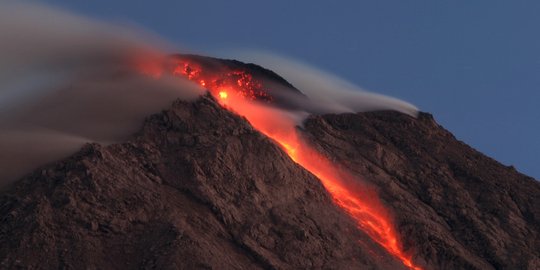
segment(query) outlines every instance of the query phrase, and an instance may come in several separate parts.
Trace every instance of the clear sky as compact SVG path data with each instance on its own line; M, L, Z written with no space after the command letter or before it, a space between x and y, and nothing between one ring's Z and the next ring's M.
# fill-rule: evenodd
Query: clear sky
M242 49L260 49L292 57L340 76L368 90L397 97L415 104L422 110L433 114L438 122L455 134L457 138L507 165L513 165L520 171L540 180L540 42L540 0L372 0L326 1L274 0L270 1L238 0L143 1L139 0L49 0L43 1L95 17L134 22L180 46L202 51Z

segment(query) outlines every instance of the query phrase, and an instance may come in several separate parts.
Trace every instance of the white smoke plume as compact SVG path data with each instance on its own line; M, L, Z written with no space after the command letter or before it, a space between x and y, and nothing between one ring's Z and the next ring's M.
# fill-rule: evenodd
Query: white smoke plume
M241 60L258 64L275 72L283 76L288 81L306 95L310 99L296 102L301 103L303 108L310 113L337 113L360 112L383 110L395 110L412 116L416 116L418 112L418 108L408 102L391 97L366 91L357 86L338 77L294 60L265 52L247 51L228 53Z
M59 159L75 152L86 142L110 143L124 139L141 127L144 117L167 107L176 98L191 100L203 93L203 89L182 79L164 76L156 79L141 75L139 68L152 72L152 65L144 66L165 57L165 43L140 30L111 23L99 22L64 11L36 4L20 4L3 2L0 6L0 183L14 179L45 163Z

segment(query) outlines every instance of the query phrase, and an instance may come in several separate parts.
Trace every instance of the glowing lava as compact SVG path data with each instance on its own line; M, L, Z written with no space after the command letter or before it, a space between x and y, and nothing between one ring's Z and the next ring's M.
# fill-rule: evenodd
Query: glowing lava
M220 91L218 94L221 100L222 99L227 99L228 95L229 94L225 91Z
M272 98L263 87L262 83L254 79L252 75L243 70L227 70L224 68L220 68L217 70L205 70L202 65L190 60L178 58L172 74L185 77L195 82L211 91L213 95L222 98L221 93L232 94L239 95L248 100L256 100L266 102L272 101ZM235 89L230 93L226 92L221 89Z
M185 61L180 61L174 70L173 74L184 76L209 90L223 106L246 118L253 127L278 143L290 157L294 161L317 177L330 194L335 204L342 208L356 223L358 227L409 268L417 270L422 269L413 264L411 257L402 250L398 241L398 236L387 210L377 197L375 192L366 186L362 186L354 176L340 169L323 155L305 142L297 130L294 118L285 111L265 105L264 102L269 102L273 99L264 90L261 82L256 81L245 71L233 71L217 74L203 71L199 65ZM255 103L254 100L263 102Z
M411 257L404 253L398 243L398 235L385 208L375 195L375 192L366 187L361 187L352 175L338 168L323 155L310 146L302 139L295 127L295 122L282 111L269 107L251 103L239 98L228 98L224 104L228 108L245 117L254 128L279 143L290 157L294 161L313 174L319 179L330 194L336 204L347 212L356 222L359 228L368 234L371 238L382 246L390 253L399 259L409 268L417 270L422 269L413 264Z

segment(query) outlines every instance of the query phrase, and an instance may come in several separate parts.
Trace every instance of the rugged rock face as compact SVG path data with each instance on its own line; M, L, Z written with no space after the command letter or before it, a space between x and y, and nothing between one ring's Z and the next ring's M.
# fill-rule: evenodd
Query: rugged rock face
M317 179L290 160L287 155L271 141L251 128L246 121L224 110L208 96L194 103L178 102L169 110L150 118L135 139L125 143L107 146L88 145L73 157L40 169L3 191L0 200L0 262L2 268L133 269L145 268L160 269L191 269L195 268L222 269L287 269L314 268L337 269L398 269L402 266L355 228L354 224L334 205Z
M90 144L71 157L41 168L0 191L0 268L123 269L399 269L403 266L372 241L337 207L316 178L296 164L273 142L253 129L245 120L221 108L211 97L206 96L193 103L177 102L168 110L148 118L140 132L128 142L106 146ZM422 114L416 119L393 111L368 113L314 116L308 119L299 131L318 150L377 189L383 201L393 214L406 251L413 254L415 263L427 269L540 269L540 183L487 157L454 138L427 114ZM289 84L274 73L255 66L246 65L247 70L255 70L261 80L268 79L285 87ZM221 67L237 67L243 63L223 60Z
M540 269L540 183L478 152L456 139L434 121L431 115L423 113L416 119L394 112L374 112L370 113L333 115L313 117L306 122L305 134L316 147L350 170L378 188L381 197L392 210L406 246L416 250L417 260L424 260L432 269Z

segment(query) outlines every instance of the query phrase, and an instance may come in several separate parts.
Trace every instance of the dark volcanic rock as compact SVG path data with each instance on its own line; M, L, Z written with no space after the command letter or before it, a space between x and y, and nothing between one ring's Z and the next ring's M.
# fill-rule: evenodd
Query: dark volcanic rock
M71 158L40 169L4 190L0 198L0 268L87 269L307 269L396 269L402 266L374 244L335 206L316 178L294 163L271 141L251 128L246 121L224 110L208 96L194 103L178 102L169 110L149 118L141 132L131 141L110 146L88 145Z
M540 269L540 183L476 151L458 140L437 124L429 114L421 113L417 119L395 112L372 112L372 113L329 115L310 118L305 125L305 135L318 149L337 160L337 162L377 187L382 198L395 215L397 224L406 246L416 250L416 256L424 259L432 269Z
M150 117L135 138L125 143L106 146L90 144L72 157L42 168L4 189L0 194L0 268L93 269L400 269L401 265L372 242L337 208L316 178L289 159L285 153L270 140L254 130L245 120L222 109L211 97L204 97L194 103L176 102L171 109ZM383 201L393 213L406 251L413 253L415 262L429 269L540 269L540 183L485 156L457 140L425 113L417 119L394 112L368 113L316 116L307 120L302 131L306 138L324 154L377 188Z

